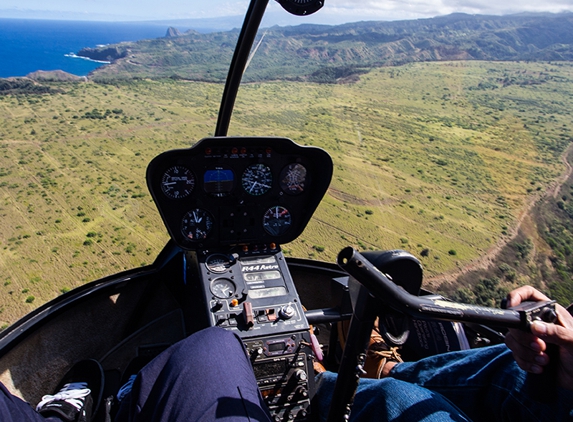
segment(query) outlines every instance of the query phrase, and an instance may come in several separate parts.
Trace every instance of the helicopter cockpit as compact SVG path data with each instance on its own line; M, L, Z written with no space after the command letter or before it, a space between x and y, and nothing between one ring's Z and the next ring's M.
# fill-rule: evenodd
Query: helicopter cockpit
M109 381L106 390L117 391L120 377L132 358L145 354L153 355L205 327L220 327L238 334L247 348L260 391L275 421L313 420L312 399L316 392L313 364L318 361L339 374L329 416L330 421L349 419L354 391L364 367L365 353L376 318L388 344L399 346L405 345L411 319L466 322L474 336L469 342L503 341L499 331L478 324L527 329L534 319L555 320L555 303L542 302L509 310L454 303L421 290L422 270L419 260L405 251L369 251L361 254L349 246L340 252L337 263L286 257L282 246L300 237L327 191L333 174L333 161L327 151L317 147L300 145L287 138L267 136L231 136L227 134L236 97L268 0L252 0L235 50L222 99L214 136L202 139L190 148L165 151L152 159L147 168L146 184L171 239L153 264L115 274L66 293L30 314L0 334L0 381L32 403L74 362L86 357L99 359ZM323 6L323 0L276 0L289 12L298 15L312 14ZM340 341L338 329L347 330L345 345Z

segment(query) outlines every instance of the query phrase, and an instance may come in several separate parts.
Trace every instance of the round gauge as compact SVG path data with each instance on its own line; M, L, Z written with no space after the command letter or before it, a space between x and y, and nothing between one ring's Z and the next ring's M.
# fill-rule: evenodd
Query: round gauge
M258 163L247 167L243 173L242 178L242 185L246 192L254 196L259 196L264 194L269 191L272 186L272 174L270 168L262 163Z
M301 164L293 163L284 168L281 172L280 179L280 184L281 188L284 192L288 194L295 195L301 194L304 190L307 182L307 171L305 167Z
M290 228L291 224L291 215L289 211L285 208L281 206L274 206L266 211L263 217L263 226L265 231L269 234L273 236L281 236Z
M313 13L320 9L323 6L324 2L323 0L277 0L285 10L292 14L302 16L308 15Z
M207 257L205 264L208 270L215 273L223 273L227 271L234 265L236 261L234 257L228 255L222 254L216 253L218 254L213 254Z
M214 296L221 299L226 299L231 297L235 294L236 290L234 283L230 279L224 278L220 278L215 280L211 283L210 289Z
M213 224L213 219L210 214L210 213L204 210L198 208L188 212L182 219L181 228L182 233L186 238L194 241L206 239L212 228Z
M195 185L195 178L192 172L184 166L175 166L164 172L161 183L161 188L165 195L171 198L177 199L186 197L192 192Z

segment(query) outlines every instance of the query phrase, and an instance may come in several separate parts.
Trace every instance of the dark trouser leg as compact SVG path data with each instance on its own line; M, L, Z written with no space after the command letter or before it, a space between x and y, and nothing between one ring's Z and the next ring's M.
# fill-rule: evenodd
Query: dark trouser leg
M203 421L270 421L270 417L260 395L250 362L246 355L242 341L231 332L218 328L210 328L196 333L173 346L161 354L140 371L130 396L123 401L116 419L118 421L146 421L184 422Z
M5 422L55 422L60 421L60 419L51 417L49 418L44 418L33 409L32 406L9 392L4 385L0 384L0 421Z

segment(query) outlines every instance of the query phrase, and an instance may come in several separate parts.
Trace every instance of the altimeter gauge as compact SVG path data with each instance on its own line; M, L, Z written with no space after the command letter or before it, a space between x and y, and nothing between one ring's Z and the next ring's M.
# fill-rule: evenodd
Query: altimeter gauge
M193 191L195 184L195 176L190 170L182 166L174 166L164 172L161 182L161 188L165 195L174 199L178 199L186 197Z
M205 240L211 231L213 224L213 219L211 215L208 211L198 208L196 208L186 213L182 220L181 227L182 234L188 239L194 241Z
M286 167L281 171L280 178L280 185L282 190L286 193L292 195L297 195L304 192L307 181L307 171L305 167L301 164L297 163L292 163Z
M259 196L264 194L270 190L272 186L272 174L270 168L262 163L259 163L248 166L243 173L241 181L243 187L246 192L254 196Z
M292 220L290 212L285 208L281 206L275 206L268 209L265 213L263 217L263 227L266 232L270 235L275 236L280 236L287 232L291 225Z

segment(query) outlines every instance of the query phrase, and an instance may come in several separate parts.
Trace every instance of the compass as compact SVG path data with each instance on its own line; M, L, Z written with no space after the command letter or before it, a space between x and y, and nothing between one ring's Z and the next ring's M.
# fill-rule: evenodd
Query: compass
M235 264L236 260L233 256L219 253L216 253L209 256L206 261L205 264L208 270L215 273L225 273Z
M324 0L276 0L284 9L290 13L295 15L302 16L309 15L319 10L324 4Z

